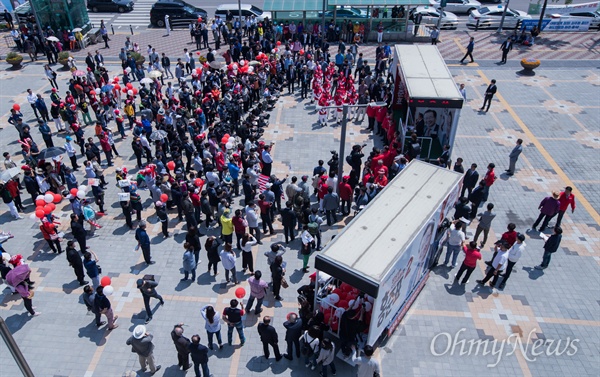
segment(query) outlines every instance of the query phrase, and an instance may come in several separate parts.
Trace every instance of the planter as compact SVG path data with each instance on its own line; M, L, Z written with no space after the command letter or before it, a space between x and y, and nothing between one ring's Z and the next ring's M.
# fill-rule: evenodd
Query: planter
M7 63L11 64L13 69L18 69L22 67L21 64L23 60L23 57L19 56L20 57L11 58L7 58L6 61Z
M523 70L532 71L536 68L539 67L541 63L540 60L534 59L527 59L525 58L520 61L521 66L525 69Z

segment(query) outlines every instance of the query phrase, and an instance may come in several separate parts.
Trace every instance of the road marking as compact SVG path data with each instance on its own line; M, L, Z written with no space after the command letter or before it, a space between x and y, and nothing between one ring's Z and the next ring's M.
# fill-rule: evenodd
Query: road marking
M573 193L577 199L599 226L600 224L600 216L581 192L577 188L573 182L562 169L545 148L543 145L520 118L500 93L496 93L496 97L519 126L526 136L536 147L544 158L550 165L561 179L569 186L573 187ZM490 81L481 69L476 71L484 81L488 82Z

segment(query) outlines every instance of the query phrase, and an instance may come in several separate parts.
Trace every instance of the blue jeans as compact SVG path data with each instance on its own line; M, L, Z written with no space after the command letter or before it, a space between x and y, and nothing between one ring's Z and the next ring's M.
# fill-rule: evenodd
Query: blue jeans
M304 360L305 364L309 364L316 365L317 354L313 353L312 354L306 355L304 358Z
M246 312L250 312L251 309L253 305L255 298L254 296L250 295L245 310ZM262 298L256 298L257 304L255 309L255 313L259 313L263 310L261 309L264 298L265 297Z
M243 330L243 325L242 321L241 321L232 325L228 325L228 344L231 345L232 343L233 330L236 329L240 339L241 344L245 344L245 338Z
M202 376L204 377L208 377L210 376L210 372L207 363L198 363L194 362L194 367L195 377L200 377L200 366L202 369Z
M460 245L452 245L448 244L447 247L447 251L444 264L448 264L450 257L451 253L452 255L452 266L456 266L457 258L460 251Z
M214 333L207 331L208 345L209 349L213 350L213 335L215 335L219 345L220 346L222 345L222 341L221 334L220 330Z
M327 368L328 366L330 367L333 374L337 373L336 372L336 368L333 362L332 361L329 365L322 365L322 375L323 377L327 377Z
M548 267L549 264L551 260L552 253L548 252L544 252L543 257L543 259L541 265L543 267Z

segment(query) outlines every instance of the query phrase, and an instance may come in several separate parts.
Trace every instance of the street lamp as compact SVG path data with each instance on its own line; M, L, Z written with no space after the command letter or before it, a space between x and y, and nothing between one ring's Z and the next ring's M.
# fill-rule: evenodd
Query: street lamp
M341 106L343 110L342 115L342 123L340 143L338 161L338 182L343 175L343 167L345 159L344 157L345 151L346 136L347 126L347 117L349 108L356 108L374 106L382 107L383 106L387 106L387 102L373 102L375 103L363 104L351 105L345 104ZM332 109L337 109L341 107L339 106L325 106L319 108Z

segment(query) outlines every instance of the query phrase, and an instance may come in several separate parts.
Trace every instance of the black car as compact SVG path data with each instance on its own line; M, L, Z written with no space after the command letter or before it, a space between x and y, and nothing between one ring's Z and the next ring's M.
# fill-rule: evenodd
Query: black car
M129 0L87 0L87 7L90 11L95 12L117 12L122 13L132 11L134 5L133 1Z
M150 20L152 25L158 27L165 27L165 16L169 15L170 23L172 27L179 26L186 26L191 22L197 21L198 18L207 19L207 13L205 10L196 7L180 0L158 0L152 7L150 13Z

